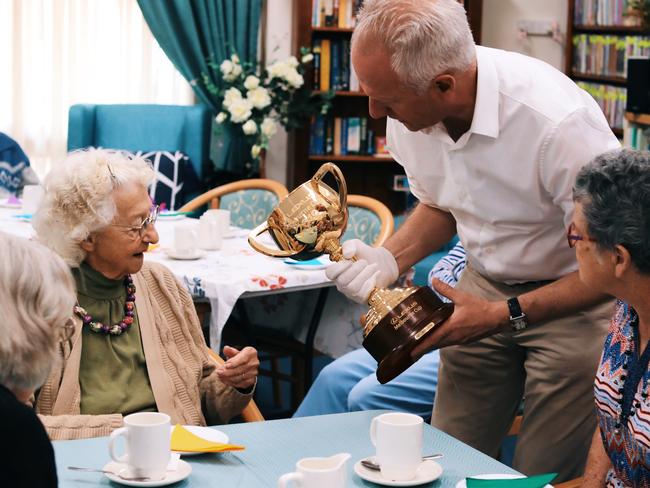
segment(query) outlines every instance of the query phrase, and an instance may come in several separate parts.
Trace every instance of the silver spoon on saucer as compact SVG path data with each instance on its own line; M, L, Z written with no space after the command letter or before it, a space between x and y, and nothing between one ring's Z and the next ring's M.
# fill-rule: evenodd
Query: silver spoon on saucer
M361 460L361 465L371 470L379 471L381 465L367 458ZM429 455L421 457L423 460L434 459L438 459L443 457L443 453L439 453L435 454Z
M110 474L118 477L126 481L149 481L152 479L149 477L134 477L124 476L119 473L107 470L92 468L78 467L72 466L68 466L67 469L75 471L92 472L98 472L106 474Z

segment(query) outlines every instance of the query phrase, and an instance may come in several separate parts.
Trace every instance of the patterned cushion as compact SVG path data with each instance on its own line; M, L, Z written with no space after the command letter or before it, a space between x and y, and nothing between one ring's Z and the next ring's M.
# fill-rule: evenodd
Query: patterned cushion
M271 191L260 189L250 189L234 192L221 197L219 207L230 211L231 215L230 224L241 228L252 229L265 221L279 202L278 197Z
M156 179L150 190L150 196L153 201L158 204L164 203L167 209L175 210L181 207L195 193L200 190L200 185L194 169L188 157L180 151L173 152L165 151L139 151L135 154L150 161L156 174Z
M344 241L355 238L361 240L367 244L373 244L380 232L381 228L381 222L379 216L370 210L363 208L350 206L348 224L342 240Z

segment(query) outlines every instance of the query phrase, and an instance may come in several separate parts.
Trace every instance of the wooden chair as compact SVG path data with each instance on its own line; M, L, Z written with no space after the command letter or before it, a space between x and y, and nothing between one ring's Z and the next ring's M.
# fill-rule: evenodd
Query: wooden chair
M575 479L569 480L565 482L559 483L552 485L556 488L578 488L582 485L583 477L580 477ZM507 435L510 436L515 436L519 434L523 418L522 415L517 415L514 420Z
M265 420L263 416L252 398L249 403L240 414L244 422L257 422ZM224 360L215 352L213 350L209 349L210 354L217 364L221 365L224 364Z
M180 212L194 212L206 205L211 209L225 209L231 211L231 224L239 227L252 229L264 221L279 202L288 195L287 189L279 182L268 179L247 179L230 183L214 188L195 198L180 208Z
M389 208L378 200L367 196L350 194L347 199L349 212L349 219L347 228L342 240L357 238L376 247L380 246L392 235L394 228L394 220L393 215Z

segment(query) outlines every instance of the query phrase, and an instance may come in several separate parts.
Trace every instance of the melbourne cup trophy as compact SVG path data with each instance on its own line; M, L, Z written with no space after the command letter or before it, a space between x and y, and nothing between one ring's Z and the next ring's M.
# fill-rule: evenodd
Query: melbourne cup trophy
M346 228L348 220L347 195L347 186L341 170L333 163L325 163L319 168L311 179L298 187L282 200L269 216L266 222L251 231L248 238L249 243L256 251L272 257L291 258L297 260L309 260L327 253L333 262L343 259L340 240ZM406 287L389 289L375 288L369 296L368 301L370 308L365 317L363 346L378 362L377 379L382 384L392 380L412 365L411 352L416 345L453 312L453 304L445 303L428 287ZM274 250L261 243L257 237L268 231L278 248ZM321 180L330 173L338 185L338 192Z

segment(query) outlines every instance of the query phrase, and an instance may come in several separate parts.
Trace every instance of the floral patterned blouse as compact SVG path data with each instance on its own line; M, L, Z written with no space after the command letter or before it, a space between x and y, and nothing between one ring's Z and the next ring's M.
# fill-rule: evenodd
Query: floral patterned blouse
M650 354L650 346L642 357L639 345L638 328L638 317L633 308L619 299L606 339L595 382L595 399L599 426L605 449L612 463L612 468L607 472L606 487L633 487L650 486L650 402L648 398L650 371L646 362ZM634 383L638 378L638 386L634 389Z

